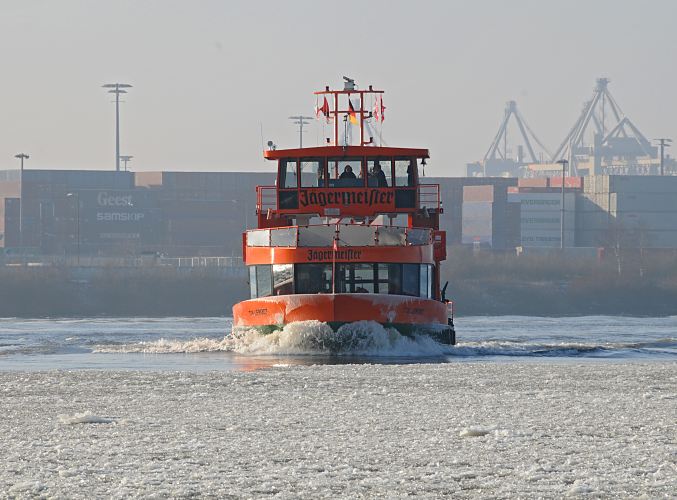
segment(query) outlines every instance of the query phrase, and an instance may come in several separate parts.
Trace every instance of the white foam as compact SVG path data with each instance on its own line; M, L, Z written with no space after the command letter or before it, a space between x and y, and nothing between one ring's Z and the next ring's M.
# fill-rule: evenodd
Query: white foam
M403 336L396 329L386 328L374 321L360 321L343 325L335 332L325 323L312 320L292 323L284 326L283 330L264 335L255 330L250 329L234 330L232 347L235 352L246 354L328 354L386 356L440 356L447 352L448 348L425 335L410 337Z
M336 332L326 323L314 320L288 323L282 330L263 335L257 329L238 327L234 328L232 334L221 339L199 338L183 341L163 339L152 342L141 342L133 344L96 346L93 352L104 353L146 353L150 354L216 352L221 351L252 355L304 355L327 354L386 356L439 356L448 353L449 348L424 335L409 337L403 336L396 329L386 328L374 321L360 321L341 326Z
M95 347L92 351L100 353L141 353L154 354L177 353L192 353L207 352L232 351L232 341L228 338L220 339L200 338L196 338L186 341L182 341L163 339L151 342L141 342L132 344L112 345L100 345Z

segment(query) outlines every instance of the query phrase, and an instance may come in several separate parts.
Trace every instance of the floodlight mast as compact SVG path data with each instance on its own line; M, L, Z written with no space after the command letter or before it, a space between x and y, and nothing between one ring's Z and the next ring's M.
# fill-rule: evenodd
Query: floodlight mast
M289 119L291 120L295 120L293 123L299 126L299 148L303 148L303 130L304 126L310 124L313 117L311 117L300 115L295 116L290 116Z
M23 208L24 204L23 187L24 161L31 157L27 154L22 152L15 155L15 159L16 158L20 160L20 178L19 195L20 199L19 210L19 231L20 245L22 248L24 244L23 227Z
M127 166L128 162L132 160L135 157L131 155L121 155L119 156L120 160L124 163L124 170L125 172L128 171L128 167Z
M113 83L111 84L105 84L101 87L110 89L107 93L113 93L116 97L115 101L116 107L116 146L115 161L116 171L119 172L120 170L120 137L119 114L119 98L120 94L128 93L124 88L131 88L132 85L121 83Z
M670 147L672 140L668 138L659 138L655 139L660 147L660 175L663 176L664 174L664 151L665 147Z

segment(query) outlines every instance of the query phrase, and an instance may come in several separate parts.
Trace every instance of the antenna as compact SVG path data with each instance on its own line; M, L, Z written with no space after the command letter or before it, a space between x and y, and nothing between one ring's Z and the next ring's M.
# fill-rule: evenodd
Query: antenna
M308 125L313 118L307 116L300 115L296 116L290 116L289 119L291 120L295 120L293 123L299 126L299 148L303 148L303 143L302 139L303 129L304 125Z
M343 76L344 82L345 80L344 86L344 90L347 91L355 90L356 89L355 80L345 76Z

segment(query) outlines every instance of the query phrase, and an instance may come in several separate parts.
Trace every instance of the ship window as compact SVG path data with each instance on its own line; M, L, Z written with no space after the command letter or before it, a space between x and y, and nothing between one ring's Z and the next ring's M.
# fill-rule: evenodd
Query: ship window
M395 159L395 185L398 187L415 187L416 171L416 163L414 159Z
M388 187L392 186L392 179L391 160L382 158L378 159L372 159L367 162L368 180L368 187Z
M378 293L384 293L396 295L401 295L401 272L402 264L391 264L379 263L377 266L377 287Z
M428 298L435 298L434 287L434 276L435 276L433 271L434 267L433 265L426 265L426 266L428 270Z
M420 277L419 264L403 264L402 277L402 295L419 296L420 290L419 279Z
M310 160L305 159L300 162L301 187L325 187L325 177L326 179L324 161L319 159Z
M257 295L259 297L263 297L270 296L272 291L271 281L271 265L256 265L256 273Z
M288 295L294 293L293 280L293 264L282 264L280 265L273 265L272 269L273 273L273 295Z
M295 289L297 294L305 294L328 293L332 292L332 264L297 264L295 267Z
M425 298L429 298L428 289L428 274L427 265L421 265L420 268L420 281L419 279L420 287L419 296Z
M347 159L337 159L329 160L328 168L329 180L329 187L339 187L343 188L350 187L362 187L364 184L362 170L362 163L360 158L351 158Z
M353 264L341 264L337 266L337 289L339 293L373 293L377 292L374 280L374 264L368 263L357 263Z
M280 181L279 185L285 188L298 188L297 165L297 160L280 160Z
M249 266L249 278L250 292L250 296L252 299L257 297L257 293L256 272L256 266Z

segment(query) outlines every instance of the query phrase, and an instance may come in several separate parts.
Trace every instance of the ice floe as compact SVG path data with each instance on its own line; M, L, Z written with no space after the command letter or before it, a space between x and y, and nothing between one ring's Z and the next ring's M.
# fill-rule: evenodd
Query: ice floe
M567 496L651 498L672 497L677 490L674 398L677 376L676 363L652 362L555 364L533 361L525 362L385 365L363 364L291 366L244 372L126 372L102 371L0 372L0 434L1 438L0 497L90 498L185 497L376 498L424 497L559 498ZM115 420L107 425L67 425L101 420ZM64 421L50 415L66 415Z

